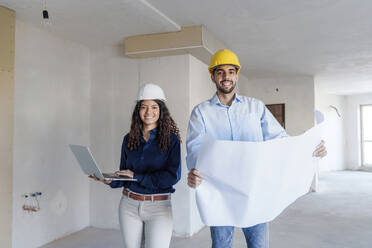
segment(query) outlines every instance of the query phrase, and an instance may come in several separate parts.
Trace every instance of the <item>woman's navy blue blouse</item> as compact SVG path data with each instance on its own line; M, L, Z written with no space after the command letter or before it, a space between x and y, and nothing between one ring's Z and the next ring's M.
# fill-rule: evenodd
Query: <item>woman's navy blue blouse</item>
M181 164L180 141L177 135L171 132L171 140L170 147L165 151L161 153L158 148L158 142L156 138L157 129L150 130L150 139L146 142L142 136L140 144L135 150L131 151L127 148L128 138L128 134L124 137L121 152L120 170L128 169L134 172L134 177L138 181L112 181L109 185L113 188L124 187L130 189L131 191L143 194L172 193L176 190L172 187L179 181L181 174Z

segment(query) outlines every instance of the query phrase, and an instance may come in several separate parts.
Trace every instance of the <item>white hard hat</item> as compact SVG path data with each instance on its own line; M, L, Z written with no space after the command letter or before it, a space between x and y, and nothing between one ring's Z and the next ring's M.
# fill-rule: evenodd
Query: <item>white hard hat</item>
M159 100L166 101L165 95L162 89L157 85L149 83L147 83L139 88L138 92L137 101L146 100L153 100L157 99Z

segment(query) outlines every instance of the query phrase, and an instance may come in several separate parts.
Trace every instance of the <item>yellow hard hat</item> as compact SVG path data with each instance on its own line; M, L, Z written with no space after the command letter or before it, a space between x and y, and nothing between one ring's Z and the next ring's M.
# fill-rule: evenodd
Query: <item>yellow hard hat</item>
M214 69L216 66L225 65L233 65L237 67L237 73L239 72L241 67L237 57L232 51L226 49L222 49L217 52L212 56L208 70L209 70L210 74L212 74Z

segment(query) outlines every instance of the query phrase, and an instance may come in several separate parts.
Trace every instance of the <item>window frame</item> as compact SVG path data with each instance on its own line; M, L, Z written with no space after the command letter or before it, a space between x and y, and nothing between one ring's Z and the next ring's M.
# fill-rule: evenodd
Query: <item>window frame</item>
M367 106L371 107L372 109L372 104L361 104L360 107L360 132L361 150L361 166L367 168L372 168L372 163L370 164L365 163L364 158L364 145L366 142L370 143L368 142L372 143L372 140L364 140L364 136L363 138L364 133L364 129L365 127L363 125L363 108Z

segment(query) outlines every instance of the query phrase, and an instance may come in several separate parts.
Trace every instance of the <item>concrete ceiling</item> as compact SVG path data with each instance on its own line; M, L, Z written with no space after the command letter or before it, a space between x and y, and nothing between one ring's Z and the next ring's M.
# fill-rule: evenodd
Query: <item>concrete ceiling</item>
M272 76L313 75L320 88L326 92L336 94L352 94L372 91L372 1L362 0L268 0L264 1L246 0L189 0L185 1L175 0L47 0L46 4L52 20L53 25L44 28L62 37L82 43L90 47L97 47L108 45L122 44L124 37L140 34L176 31L182 26L198 25L203 24L221 41L238 54L246 75L258 77L271 75ZM42 0L0 0L0 5L16 10L18 19L41 27Z

